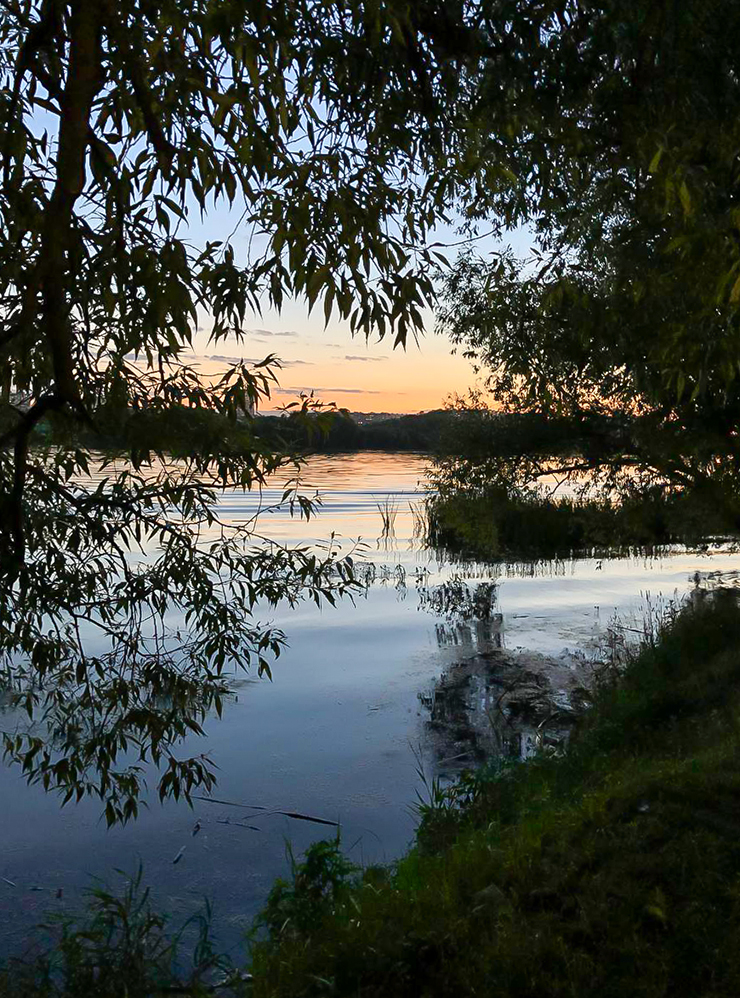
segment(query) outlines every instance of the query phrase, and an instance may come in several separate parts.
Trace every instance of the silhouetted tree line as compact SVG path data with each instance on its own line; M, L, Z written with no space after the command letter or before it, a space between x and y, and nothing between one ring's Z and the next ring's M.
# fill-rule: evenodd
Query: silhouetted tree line
M455 426L473 415L443 410L399 416L362 424L345 411L308 413L303 411L278 415L260 415L235 421L213 411L180 406L157 411L132 411L121 421L119 412L114 420L108 420L103 412L94 427L84 430L84 444L105 452L125 452L167 451L173 456L185 456L198 449L225 446L233 448L252 447L257 442L285 453L336 453L367 450L439 453L448 453L460 435ZM40 426L40 434L53 439L59 436L62 428L51 422Z

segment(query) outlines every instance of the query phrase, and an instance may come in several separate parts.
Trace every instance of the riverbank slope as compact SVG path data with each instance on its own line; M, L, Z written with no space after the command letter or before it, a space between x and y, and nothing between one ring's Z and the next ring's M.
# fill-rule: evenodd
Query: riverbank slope
M740 613L734 593L720 592L687 608L618 677L607 678L565 755L479 774L448 794L437 792L425 811L417 846L390 871L370 870L357 880L333 863L331 849L297 869L295 882L274 890L266 915L272 935L254 948L254 996L345 995L579 995L722 996L740 992Z
M51 958L35 965L13 963L0 973L0 995L130 998L165 994L271 996L429 996L647 996L719 998L740 993L740 612L737 593L725 590L707 596L700 593L627 665L604 673L592 709L583 716L564 755L542 755L527 763L485 768L446 791L430 784L415 847L393 867L354 871L336 842L316 843L294 867L293 879L274 885L247 970L232 975L203 935L195 948L194 971L183 979L163 920L149 911L145 895L121 901L101 891L95 900L93 921L85 929L66 929Z

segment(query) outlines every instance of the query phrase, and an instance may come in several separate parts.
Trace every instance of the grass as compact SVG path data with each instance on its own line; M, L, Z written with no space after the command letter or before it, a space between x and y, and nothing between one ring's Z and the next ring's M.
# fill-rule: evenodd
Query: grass
M376 506L379 512L381 519L382 529L378 539L378 546L386 548L392 545L395 538L395 524L400 507L398 501L394 499L390 496L386 496L382 502L376 502Z
M727 996L740 994L740 613L734 595L721 593L699 606L687 609L629 665L617 682L605 682L594 707L563 758L544 758L472 777L426 812L416 847L390 871L372 871L333 892L321 917L315 912L310 929L288 922L254 947L255 996L340 995L344 996L567 995Z
M0 994L78 998L82 995L241 994L262 998L491 995L551 998L646 996L724 998L740 994L740 610L735 593L721 591L685 608L628 663L604 676L593 708L581 721L566 752L521 764L491 765L446 790L438 788L420 808L423 819L414 848L394 866L357 871L342 857L338 840L314 844L303 860L293 861L291 880L276 883L252 942L251 983L235 977L224 987L212 976L217 962L203 933L191 975L174 978L170 943L163 937L164 922L130 899L122 911L108 895L100 894L96 917L86 930L69 930L49 962L24 971L12 966L0 979Z
M188 921L179 931L173 933L166 918L152 909L148 889L142 888L140 869L137 875L127 880L123 891L115 893L100 886L91 892L86 920L80 925L69 919L57 919L44 927L56 941L52 949L29 960L12 960L0 968L0 994L5 998L140 998L170 994L200 998L217 993L225 997L243 993L244 979L213 946L210 934L210 912L207 905L201 915ZM186 949L193 958L188 962L184 956Z

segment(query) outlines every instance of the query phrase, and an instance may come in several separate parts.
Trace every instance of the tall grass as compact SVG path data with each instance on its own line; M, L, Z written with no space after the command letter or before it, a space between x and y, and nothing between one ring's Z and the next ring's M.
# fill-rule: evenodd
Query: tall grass
M376 502L376 506L380 514L382 527L378 540L378 547L387 549L391 546L395 540L395 524L400 508L399 502L390 496L386 496L383 501Z
M141 870L127 881L119 893L101 886L91 891L86 919L79 922L68 919L57 919L45 927L55 941L53 947L31 960L12 960L0 969L0 995L7 998L135 998L175 994L196 997L217 994L224 996L242 994L248 979L244 972L238 971L213 946L210 931L210 909L206 903L203 912L176 931L169 926L167 918L152 908L148 889L143 887ZM189 961L184 956L186 947L191 951Z

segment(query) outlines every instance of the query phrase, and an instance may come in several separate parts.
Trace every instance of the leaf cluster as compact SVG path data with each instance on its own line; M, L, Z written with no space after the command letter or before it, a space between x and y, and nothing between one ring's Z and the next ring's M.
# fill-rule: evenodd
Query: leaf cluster
M206 712L220 709L227 691L226 671L254 666L267 675L284 635L259 623L258 615L281 601L334 599L355 588L351 560L278 547L260 536L255 524L235 525L220 518L216 503L224 486L259 489L270 474L295 465L282 443L259 436L251 416L277 382L277 358L208 378L186 361L200 323L209 324L211 341L243 340L248 316L296 297L350 322L353 332L391 335L399 345L420 331L437 260L424 243L432 225L445 217L465 164L479 29L462 4L340 0L290 0L286 3L198 0L3 0L0 13L0 657L6 701L5 752L28 776L72 800L89 793L101 797L109 823L135 816L146 764L161 764L160 796L212 786L213 764L201 757L178 759L173 748L187 734L200 733ZM162 436L147 436L148 420L161 427L184 410L203 415L202 429L225 419L239 434L196 433L167 450ZM234 233L197 245L192 225L220 205L238 220ZM112 430L124 431L119 464L98 461L89 444ZM303 399L295 420L321 427L322 415L313 399ZM283 498L294 511L310 516L314 508L290 483ZM53 428L47 446L36 446L35 430L47 419Z
M530 259L520 260L508 249L488 258L466 253L446 277L438 325L476 361L485 375L493 405L514 411L554 413L567 416L616 414L623 419L650 413L664 440L674 431L677 443L660 470L670 474L670 462L682 463L687 439L701 440L702 473L714 466L734 475L737 461L740 312L737 131L740 91L737 6L726 1L645 4L607 0L599 3L488 4L488 24L496 54L484 63L479 96L490 112L485 148L503 154L518 183L481 189L473 208L476 219L492 212L509 227L522 226L535 243ZM656 452L648 447L636 452L648 468ZM636 451L625 450L628 464Z

